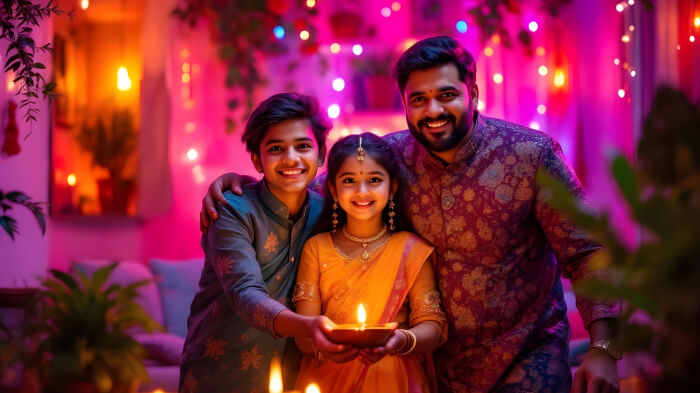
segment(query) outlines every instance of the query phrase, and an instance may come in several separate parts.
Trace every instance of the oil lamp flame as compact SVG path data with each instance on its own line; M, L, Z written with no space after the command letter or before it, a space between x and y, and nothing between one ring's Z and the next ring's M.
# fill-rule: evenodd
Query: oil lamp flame
M280 361L278 357L274 356L270 364L270 369L269 392L272 393L283 393L283 386L281 366Z

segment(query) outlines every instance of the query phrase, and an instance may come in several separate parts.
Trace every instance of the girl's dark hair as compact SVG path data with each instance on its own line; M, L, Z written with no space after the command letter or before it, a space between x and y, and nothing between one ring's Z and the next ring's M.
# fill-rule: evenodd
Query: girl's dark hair
M398 187L394 196L395 209L396 214L394 218L395 231L410 230L410 225L406 217L401 200L403 187L400 175L400 167L395 152L381 137L368 132L358 135L351 135L338 140L332 147L328 156L327 165L326 181L324 185L324 206L316 228L316 233L332 231L332 207L334 200L328 184L334 182L342 165L347 158L356 159L360 135L362 139L362 147L365 152L365 157L370 157L388 172L390 181L395 181ZM348 218L340 206L337 210L339 223L336 228L342 228ZM388 202L382 213L382 220L388 224Z
M292 92L276 94L261 102L249 117L241 140L246 146L248 152L260 155L260 145L269 127L290 119L305 119L309 121L321 155L324 153L326 136L332 124L321 109L317 97Z

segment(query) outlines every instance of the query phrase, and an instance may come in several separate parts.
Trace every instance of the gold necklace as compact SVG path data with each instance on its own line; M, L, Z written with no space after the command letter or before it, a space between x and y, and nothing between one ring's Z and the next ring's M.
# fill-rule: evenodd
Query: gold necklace
M345 259L346 265L351 261L361 257L362 263L368 262L367 261L373 252L378 249L381 248L389 242L390 236L388 238L381 242L368 249L364 250L362 254L356 257L352 257L346 254L339 249L334 243L333 246L338 254L340 256ZM365 252L367 256L365 259Z
M373 236L366 238L357 237L352 235L347 232L346 227L343 227L343 233L345 237L352 241L360 244L363 250L361 257L365 262L371 257L366 247L371 243L381 238L387 231L387 227L385 224L380 232Z

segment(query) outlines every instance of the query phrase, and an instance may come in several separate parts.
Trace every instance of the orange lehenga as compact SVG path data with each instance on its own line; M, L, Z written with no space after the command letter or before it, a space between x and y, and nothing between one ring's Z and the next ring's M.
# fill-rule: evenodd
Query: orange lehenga
M358 259L349 260L339 255L334 246L329 233L322 233L311 238L305 244L299 269L294 297L295 302L301 300L320 302L322 313L338 324L345 323L357 323L357 309L360 302L366 307L367 323L383 323L395 321L404 329L425 321L433 321L440 327L443 341L447 337L445 316L440 307L440 296L436 287L432 262L433 248L417 236L407 232L394 233L384 248L375 252L367 262L362 262ZM369 367L357 360L340 364L327 360L317 367L313 355L304 356L296 383L298 390L312 382L319 384L321 392L344 393L425 393L433 391L432 360L429 354L415 354L407 356L387 356Z

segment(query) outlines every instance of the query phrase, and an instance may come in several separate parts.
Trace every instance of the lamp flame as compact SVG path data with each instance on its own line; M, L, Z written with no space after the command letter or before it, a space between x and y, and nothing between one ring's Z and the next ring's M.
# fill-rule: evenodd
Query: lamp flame
M305 390L305 393L320 393L320 388L314 383L312 383L307 386Z
M270 365L269 393L283 393L283 387L282 374L280 360L277 356L273 356Z
M118 70L118 77L117 86L118 90L122 91L126 91L130 90L132 85L128 73L127 69L124 67L120 67Z
M558 68L555 73L553 82L554 86L560 88L564 86L566 81L565 75L563 70L559 69Z
M366 312L364 307L361 303L358 307L357 315L359 323L364 325L366 321Z

